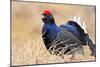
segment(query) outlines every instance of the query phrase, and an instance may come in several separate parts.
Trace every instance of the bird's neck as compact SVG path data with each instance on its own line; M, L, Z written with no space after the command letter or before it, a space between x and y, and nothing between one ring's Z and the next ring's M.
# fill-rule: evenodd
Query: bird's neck
M50 20L45 20L44 23L48 25L53 25L51 24L56 25L54 19L48 19Z
M56 23L54 22L48 22L44 24L48 25L56 25Z
M55 24L57 23L54 23L50 22L49 24L49 22L45 24L46 26L51 28L52 27L57 28L59 27Z

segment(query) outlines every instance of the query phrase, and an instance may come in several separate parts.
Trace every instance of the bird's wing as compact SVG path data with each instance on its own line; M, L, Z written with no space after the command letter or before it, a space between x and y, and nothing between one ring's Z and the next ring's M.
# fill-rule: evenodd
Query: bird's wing
M75 27L71 25L60 25L60 28L62 28L70 32L74 35L79 38L79 34L80 36L79 32L76 27Z
M69 53L69 54L73 52L77 52L83 54L84 54L83 47L81 41L71 33L62 28L61 29L61 30L58 34L58 39L61 39L59 40L61 44L62 42L62 45L66 45L64 46L71 49ZM82 52L79 52L80 51Z

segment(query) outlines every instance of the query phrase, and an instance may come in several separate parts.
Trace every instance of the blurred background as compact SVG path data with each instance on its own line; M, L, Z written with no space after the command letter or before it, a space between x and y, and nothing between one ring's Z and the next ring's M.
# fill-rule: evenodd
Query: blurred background
M24 2L12 1L11 11L11 15L12 23L11 21L12 27L12 65L19 65L36 64L53 63L58 63L62 61L63 62L72 62L68 60L68 56L65 60L61 61L63 60L59 58L53 56L53 57L48 53L43 43L41 36L41 32L43 24L42 19L41 21L42 16L43 15L41 15L44 10L47 9L51 11L55 19L57 25L63 24L67 23L67 21L75 16L81 18L81 22L85 21L86 23L87 28L86 28L89 35L93 42L95 43L95 22L96 24L95 17L95 6L76 5L60 4L46 3L30 2ZM86 51L89 53L86 53L86 57L80 57L80 59L77 58L73 61L85 61L94 60L94 58L90 56L90 51L87 46L86 49Z

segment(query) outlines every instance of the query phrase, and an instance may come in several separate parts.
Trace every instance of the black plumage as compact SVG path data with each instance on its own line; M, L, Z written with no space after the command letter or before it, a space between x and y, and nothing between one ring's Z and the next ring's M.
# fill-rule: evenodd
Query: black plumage
M42 30L43 37L42 35L42 37L45 45L48 51L52 54L58 55L73 54L74 56L75 52L79 53L84 54L83 45L87 44L88 41L89 45L88 45L90 48L92 52L92 55L95 55L95 47L93 47L94 45L89 37L86 37L89 35L84 32L84 31L76 22L72 21L68 21L68 23L64 25L60 25L59 27L57 26L53 17L53 16L50 11L46 10L45 10L43 14L44 18L43 16L42 20L44 23Z

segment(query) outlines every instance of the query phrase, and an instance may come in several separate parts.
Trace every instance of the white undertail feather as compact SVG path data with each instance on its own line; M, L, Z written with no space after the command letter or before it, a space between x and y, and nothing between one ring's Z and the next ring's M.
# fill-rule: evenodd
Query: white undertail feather
M82 27L85 32L86 33L87 33L86 26L86 24L84 20L82 23L80 17L77 17L75 16L71 19L76 22Z

